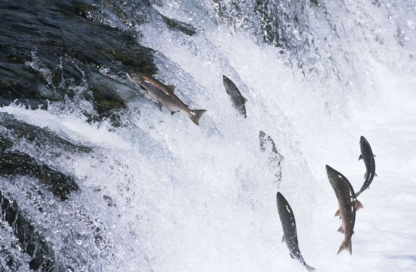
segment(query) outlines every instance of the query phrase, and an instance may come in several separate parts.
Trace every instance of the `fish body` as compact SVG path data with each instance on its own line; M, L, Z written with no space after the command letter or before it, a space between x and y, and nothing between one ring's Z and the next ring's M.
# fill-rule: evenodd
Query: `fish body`
M164 106L170 111L172 115L177 112L181 112L188 116L196 125L199 125L199 120L202 115L206 110L192 110L186 105L174 94L175 86L171 85L166 85L149 75L140 74L133 79L127 74L128 78L134 83L139 84L146 92L146 94L154 100L158 102L160 106Z
M294 214L292 209L287 201L279 191L276 197L279 216L282 224L284 236L283 237L283 241L285 241L289 251L291 257L296 259L305 266L308 271L312 271L316 269L308 265L307 265L302 256L299 248L297 235L296 224Z
M338 199L339 209L336 215L341 215L341 225L338 231L344 234L344 240L341 245L337 254L339 254L342 250L347 249L352 255L352 245L351 238L354 233L354 229L356 214L356 210L362 207L362 204L356 199L354 191L350 183L347 178L337 171L327 165L326 169L329 180L333 188L337 198Z
M365 137L361 136L360 140L360 144L361 154L358 160L363 159L366 169L365 180L363 185L361 189L356 194L357 197L365 190L369 187L375 175L376 175L375 170L376 169L374 157L370 144L368 142Z
M232 103L232 106L236 109L238 113L246 118L247 117L246 112L245 104L247 100L246 98L242 96L239 90L235 84L227 77L223 74L223 84L230 99Z

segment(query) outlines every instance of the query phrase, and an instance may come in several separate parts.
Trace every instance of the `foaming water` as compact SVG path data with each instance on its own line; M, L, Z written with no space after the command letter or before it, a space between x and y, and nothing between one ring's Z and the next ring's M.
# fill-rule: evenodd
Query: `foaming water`
M414 159L410 151L416 138L411 115L414 111L414 60L415 30L410 11L416 6L413 2L404 9L389 2L357 3L353 1L336 2L324 1L318 6L302 2L308 12L300 22L303 32L285 48L263 43L255 31L263 28L259 25L246 32L237 21L220 19L211 1L159 1L154 7L160 14L193 25L197 34L190 36L170 29L160 20L137 26L138 40L142 45L154 49L159 81L176 85L175 94L192 109L207 109L197 127L181 112L172 116L164 107L160 111L154 102L146 103L133 99L128 102L128 109L121 118L122 126L114 128L109 121L88 123L80 112L90 105L51 104L48 111L29 111L17 105L1 108L19 120L41 127L47 127L62 137L93 147L92 153L62 156L55 162L59 168L76 176L81 190L64 203L58 204L50 200L51 210L57 209L57 214L37 214L42 225L51 232L55 229L67 229L55 242L54 248L70 267L101 271L304 271L302 265L290 258L287 247L281 243L282 229L278 216L275 197L278 189L288 200L295 214L301 251L306 262L320 271L361 271L365 267L380 271L395 271L415 268L411 261L416 252L405 237L414 237L413 220L406 216L414 214L413 201L408 192L415 186L410 177L414 170L409 166ZM365 133L376 155L377 175L370 189L359 197L366 208L358 212L353 243L353 255L336 254L343 237L336 232L340 223L333 215L337 208L336 198L327 179L324 166L328 164L347 176L356 190L361 187L365 168L357 159L359 154L359 137ZM281 162L282 179L278 187L268 163L268 155L260 151L259 132L264 132L272 138L278 151L284 158ZM232 107L222 83L223 74L232 79L246 99L247 119L241 118ZM15 185L1 190L11 193L24 185L16 181ZM242 12L248 18L255 18L248 6ZM73 254L70 247L73 242L82 249Z

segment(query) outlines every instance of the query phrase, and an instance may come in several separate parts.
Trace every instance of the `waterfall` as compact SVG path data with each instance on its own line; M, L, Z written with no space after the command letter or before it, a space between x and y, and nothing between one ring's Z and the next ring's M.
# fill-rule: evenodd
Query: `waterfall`
M282 192L295 213L300 250L307 263L320 271L384 271L415 270L414 227L414 173L416 132L413 128L414 120L416 75L416 2L384 0L363 1L291 0L189 0L65 1L61 0L7 1L0 3L1 26L0 31L0 212L0 271L306 271L302 265L290 257L286 245L281 243L283 232L276 205L276 192ZM352 256L344 252L336 255L344 236L336 232L341 220L333 217L338 205L324 168L329 164L347 177L357 192L362 186L365 167L358 159L360 152L359 142L362 135L369 141L376 156L377 174L370 187L359 198L365 208L358 211L352 241ZM165 85L175 85L175 95L191 109L207 109L197 126L182 112L172 115L166 107L161 107L125 75L149 74ZM246 99L247 118L237 114L223 85L223 75L232 80Z

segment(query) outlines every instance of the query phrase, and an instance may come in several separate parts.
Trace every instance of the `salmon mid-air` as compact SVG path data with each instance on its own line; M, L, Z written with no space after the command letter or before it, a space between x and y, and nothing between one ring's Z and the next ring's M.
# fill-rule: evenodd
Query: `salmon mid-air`
M163 106L167 108L171 113L172 115L177 112L181 112L188 116L196 125L199 125L199 120L202 115L207 110L192 110L186 105L174 94L175 86L171 85L166 85L149 75L140 74L136 77L132 78L127 73L127 77L133 82L141 86L145 91L147 95L157 102L158 102L160 107Z

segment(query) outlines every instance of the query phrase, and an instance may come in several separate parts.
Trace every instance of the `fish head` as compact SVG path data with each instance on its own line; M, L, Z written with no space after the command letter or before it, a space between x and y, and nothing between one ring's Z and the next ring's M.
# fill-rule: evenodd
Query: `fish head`
M338 177L338 172L332 168L330 166L326 165L326 169L328 177L331 183L335 181Z
M229 92L230 84L231 80L227 77L224 74L223 77L223 84L226 90L227 94L231 95L230 90Z
M142 83L142 74L130 74L132 75L127 74L127 76L133 83L140 84Z
M283 196L280 192L277 192L276 201L277 199L277 205L281 207L282 206L285 204L285 200Z
M156 80L151 76L143 74L140 74L139 76L140 84L145 83L143 82L151 83L149 82L153 82Z
M278 209L279 213L292 213L291 211L291 207L289 205L287 201L284 197L280 192L278 192L276 197Z
M229 84L229 82L232 82L227 76L223 75L223 82Z
M343 178L342 174L337 171L329 166L327 165L326 164L326 169L329 181L330 181L331 185L334 189L337 196L338 198L338 193L339 189L338 180Z
M367 141L365 137L363 136L361 136L360 139L360 144L368 143L367 142Z

